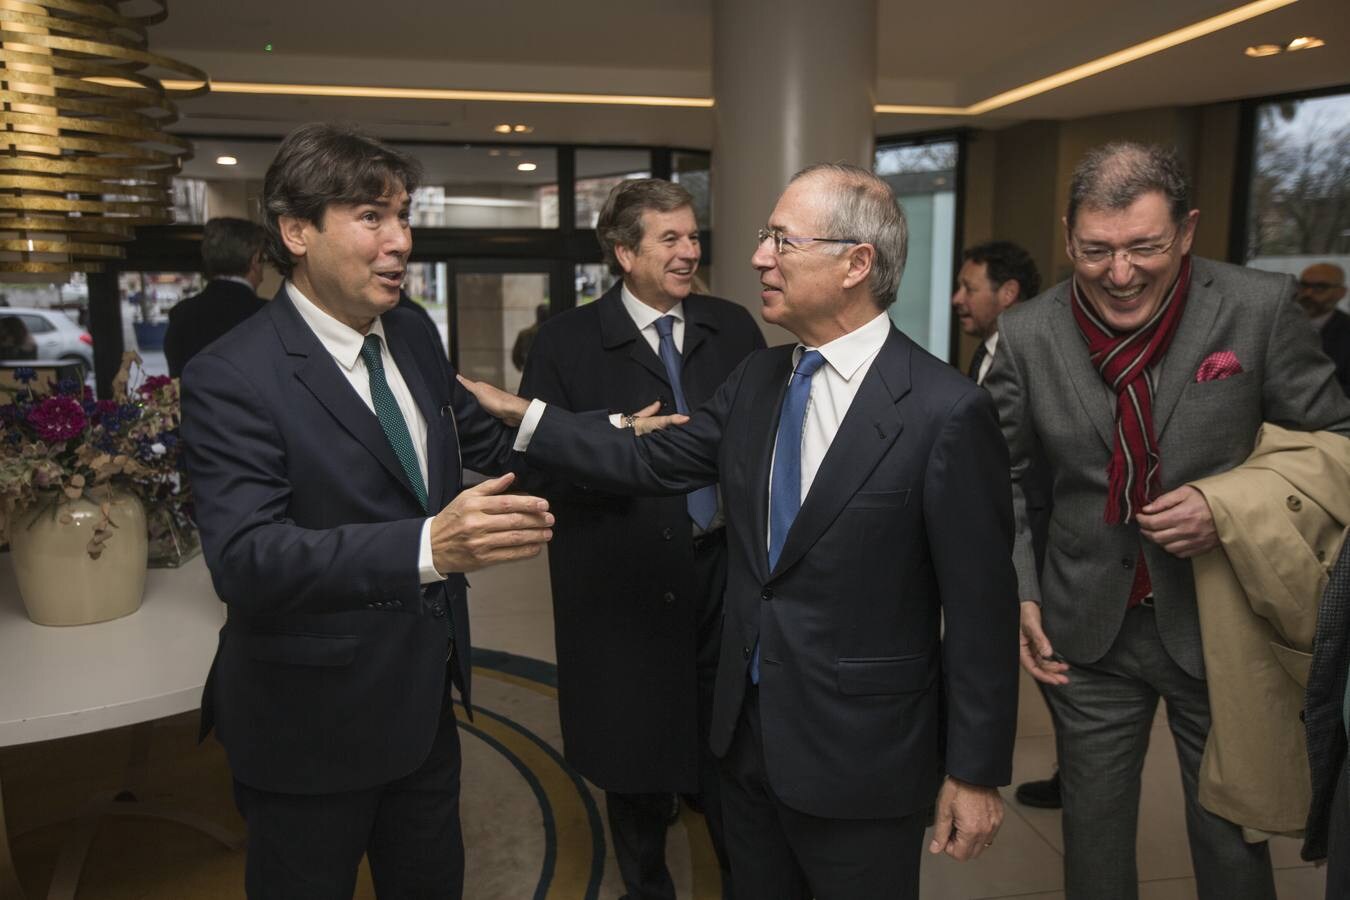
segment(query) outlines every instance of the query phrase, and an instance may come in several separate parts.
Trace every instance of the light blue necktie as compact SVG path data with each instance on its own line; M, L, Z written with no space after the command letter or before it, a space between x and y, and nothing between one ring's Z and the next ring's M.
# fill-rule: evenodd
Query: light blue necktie
M655 325L659 338L659 354L673 391L677 413L686 415L690 412L682 386L682 358L674 343L673 334L674 317L667 315L656 319ZM706 530L714 519L718 504L716 487L710 485L691 491L686 498L689 515L701 530Z
M810 395L812 377L826 360L818 351L811 350L804 353L798 362L788 386L781 410L775 444L770 490L768 563L770 572L776 567L788 533L799 511L801 502L801 456L805 415ZM756 643L750 666L750 681L759 684L760 643Z
M409 480L425 512L428 507L427 493L416 454L407 425L387 381L381 357L380 339L377 335L371 334L365 337L361 353L368 373L372 401L377 417L389 443Z

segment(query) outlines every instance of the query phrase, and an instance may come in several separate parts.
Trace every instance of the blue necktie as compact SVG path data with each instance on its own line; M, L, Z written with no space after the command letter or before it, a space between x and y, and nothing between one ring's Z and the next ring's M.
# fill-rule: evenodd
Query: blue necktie
M686 415L690 412L683 390L681 377L682 369L682 360L673 338L674 317L667 315L656 319L655 325L659 338L659 354L673 391L677 413ZM700 529L706 530L714 519L718 504L716 487L709 485L695 490L687 495L687 507L690 516Z
M801 502L801 456L805 416L811 389L812 376L826 360L818 351L811 350L804 352L798 362L788 386L782 406L775 443L770 490L768 563L770 572L776 567L788 533L799 511ZM750 681L759 684L759 645L757 641L750 666Z
M368 373L372 401L377 417L390 445L398 459L424 510L428 507L427 493L416 454L406 422L388 384L382 362L379 336L371 334L366 336L360 353Z

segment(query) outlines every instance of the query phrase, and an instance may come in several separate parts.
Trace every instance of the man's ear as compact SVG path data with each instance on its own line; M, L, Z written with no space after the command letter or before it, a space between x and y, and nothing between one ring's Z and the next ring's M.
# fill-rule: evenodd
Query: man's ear
M844 289L850 289L866 282L874 265L876 251L873 245L864 243L851 248L848 253L848 268L843 283Z
M298 258L305 256L307 249L307 241L306 228L310 224L307 220L291 216L278 216L278 227L282 241L291 255Z
M615 257L625 274L631 273L635 264L637 253L633 250L620 244L615 244L613 250Z
M1009 279L999 286L996 291L996 299L1000 310L1005 310L1015 303L1016 303L1020 296L1020 285L1018 281L1014 279Z

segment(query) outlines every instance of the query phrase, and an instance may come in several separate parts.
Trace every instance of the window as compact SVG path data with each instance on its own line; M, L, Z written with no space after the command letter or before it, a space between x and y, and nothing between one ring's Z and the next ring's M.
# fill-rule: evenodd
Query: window
M875 173L891 185L905 213L909 231L908 259L896 302L890 308L891 318L902 331L939 358L948 359L950 352L951 330L950 296L956 238L956 176L960 161L960 144L955 138L914 144L881 144L875 152Z
M651 178L651 154L649 150L603 149L577 149L576 154L575 227L585 229L594 229L605 202L615 185L625 180Z
M1248 187L1244 259L1248 266L1296 275L1313 262L1333 262L1350 271L1350 153L1350 92L1298 99L1274 99L1254 105L1252 163Z

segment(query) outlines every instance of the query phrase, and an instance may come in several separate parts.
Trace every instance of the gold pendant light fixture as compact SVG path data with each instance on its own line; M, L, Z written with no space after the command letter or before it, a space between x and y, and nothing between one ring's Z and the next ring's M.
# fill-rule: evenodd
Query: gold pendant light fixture
M33 276L102 271L102 261L124 256L121 243L132 239L135 226L169 223L172 219L172 178L191 155L191 143L164 130L178 119L174 101L209 91L208 75L191 66L148 51L147 28L167 18L167 0L0 0L0 116L4 140L0 145L0 273L26 273ZM161 80L168 76L188 80L188 86L169 91Z

